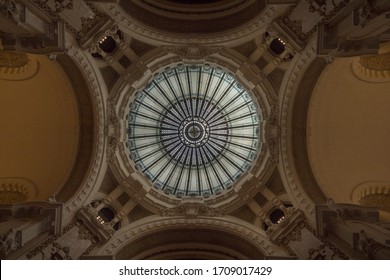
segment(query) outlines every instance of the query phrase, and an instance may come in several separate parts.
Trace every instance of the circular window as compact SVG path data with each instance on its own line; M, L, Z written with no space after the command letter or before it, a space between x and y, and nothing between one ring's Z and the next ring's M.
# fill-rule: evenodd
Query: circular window
M130 112L128 118L128 145L131 159L138 170L145 174L155 187L162 190L167 194L174 194L178 197L200 195L207 196L221 193L225 189L229 189L242 174L250 169L259 148L259 138L260 130L259 121L261 116L249 93L235 80L233 76L219 68L208 66L191 66L179 65L156 75L154 79L142 90L136 94L134 101L130 104Z

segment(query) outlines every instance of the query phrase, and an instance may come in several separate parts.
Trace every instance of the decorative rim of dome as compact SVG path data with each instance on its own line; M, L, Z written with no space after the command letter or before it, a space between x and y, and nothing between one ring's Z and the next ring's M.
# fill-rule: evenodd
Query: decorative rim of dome
M263 11L266 6L263 1L255 0L218 1L215 3L203 4L203 9L200 9L199 5L190 4L186 5L178 5L172 2L161 2L150 0L145 1L119 1L120 8L126 13L128 17L132 18L142 23L146 26L157 29L179 34L186 34L190 33L195 34L214 34L241 26L246 24L258 16Z
M260 129L261 111L257 107L250 94L232 75L217 67L213 67L207 64L200 66L179 64L156 75L153 80L135 95L135 99L130 105L130 111L128 117L128 140L129 154L133 166L147 177L154 187L168 195L172 194L178 197L189 196L204 196L217 195L228 189L246 172L250 170L261 148Z
M241 10L246 8L256 2L256 0L232 0L194 1L193 2L189 1L153 0L144 0L142 1L135 1L136 5L142 6L152 11L156 14L163 15L167 17L178 18L183 18L183 16L187 16L187 19L197 17L200 19L218 17L225 15L233 15Z
M245 39L254 38L263 33L268 25L272 20L275 9L272 5L266 5L262 11L255 17L241 24L234 27L222 30L220 32L198 33L188 36L188 32L180 33L167 31L160 26L152 27L136 19L127 13L119 4L115 4L116 5L102 6L102 7L107 14L112 18L113 18L123 32L132 34L132 37L148 42L150 44L159 44L163 43L176 44L194 44L198 43L207 44L223 44L229 41L229 45L236 45L241 43L244 37ZM211 26L209 22L207 26Z

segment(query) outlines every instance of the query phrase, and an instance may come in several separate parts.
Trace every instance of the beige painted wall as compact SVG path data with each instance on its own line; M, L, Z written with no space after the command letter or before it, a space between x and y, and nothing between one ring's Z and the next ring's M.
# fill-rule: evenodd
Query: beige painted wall
M38 59L40 68L37 75L25 81L10 81L0 80L0 177L22 177L32 181L38 189L37 196L32 200L46 200L48 196L59 190L65 182L71 171L76 155L78 144L79 122L76 101L73 90L66 75L58 64L49 60L44 56L30 56L30 59Z
M326 68L320 77L314 90L309 109L307 124L308 153L314 174L325 194L336 201L350 203L351 193L354 187L365 182L374 181L381 181L390 182L390 83L370 83L359 80L353 74L351 70L351 63L355 58L338 58Z

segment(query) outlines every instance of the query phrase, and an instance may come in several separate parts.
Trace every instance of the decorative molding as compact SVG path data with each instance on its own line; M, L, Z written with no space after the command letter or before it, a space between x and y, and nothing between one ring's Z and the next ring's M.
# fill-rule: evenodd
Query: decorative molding
M361 27L364 27L370 23L370 22L381 14L389 11L390 9L390 8L384 9L382 9L377 6L376 0L366 0L363 4L357 11L358 22ZM387 6L389 6L388 3Z
M58 239L60 235L50 235L40 243L34 248L26 254L27 259L31 259L32 258L36 255L41 252L46 248L51 245Z
M85 227L89 229L89 230L99 241L104 242L108 241L115 232L115 231L109 223L105 223L98 219L97 218L99 215L97 210L93 208L88 205L87 207L80 209L77 213L76 217ZM81 225L79 221L78 223L76 224Z
M352 71L355 76L360 79L367 82L380 83L390 82L390 53L380 55L362 56L359 58L355 58L352 62Z
M289 132L291 124L291 114L290 110L293 103L296 91L305 69L316 56L316 49L315 47L316 41L314 37L302 52L295 55L294 59L291 63L289 68L285 75L279 92L280 96L279 106L280 110L281 144L280 143L281 160L279 163L279 170L286 190L294 205L303 211L310 222L310 224L315 224L315 211L314 204L309 197L308 197L297 179L294 169L294 165L292 157L290 156L291 148L289 145L291 136Z
M380 208L381 210L390 211L390 182L374 181L370 182L366 182L355 187L351 193L351 198L352 202L364 206Z
M116 33L118 27L110 17L105 14L101 13L97 13L93 18L85 17L81 17L81 30L74 34L82 49L87 49L92 48L97 45L99 41L102 37L107 36L111 36Z
M187 218L196 218L200 216L216 217L220 217L224 216L224 211L217 208L207 206L203 204L203 198L201 201L189 200L175 207L163 209L160 213L161 216L184 216Z
M119 141L119 119L117 113L116 114L115 104L110 98L107 102L107 111L106 116L107 114L107 120L105 129L107 137L107 150L106 154L107 162L112 163L114 162L117 149Z
M51 258L49 259L55 259L68 260L72 260L72 258L70 255L70 248L66 246L64 246L57 242L54 242L52 243L53 247L53 252L56 248L56 251L51 253Z
M93 193L97 193L99 185L98 182L102 180L105 173L103 170L107 166L104 159L105 133L104 134L105 123L104 96L107 96L107 93L103 78L101 77L99 72L93 65L90 60L91 59L90 54L80 50L73 39L67 36L67 54L72 57L77 64L82 69L91 91L91 97L94 103L96 118L95 116L96 128L95 134L96 140L95 154L93 156L93 162L89 174L87 174L86 178L78 193L64 205L64 215L65 223L70 221L78 209L93 199Z
M275 256L283 256L288 254L276 245L270 242L263 231L256 227L250 224L233 217L210 217L206 219L200 218L189 219L183 218L175 218L156 216L150 216L138 221L125 228L120 230L113 236L111 240L95 251L94 254L99 255L114 255L127 245L141 236L146 234L168 229L184 227L207 228L227 231L251 242L253 246L262 251L264 255Z
M106 158L108 163L113 163L115 160L115 155L117 150L118 144L119 141L118 141L117 137L110 135L107 138L107 139Z
M371 56L361 56L359 62L362 67L369 70L382 71L389 71L390 69L390 53L385 53L387 54L382 54Z
M285 209L285 217L280 223L276 224L271 224L266 231L271 241L277 244L287 245L291 241L299 241L301 233L301 229L305 226L305 221L302 212L298 209L292 207Z
M162 51L167 54L174 54L180 56L181 58L194 59L203 59L208 57L214 54L221 53L224 48L223 46L219 46L199 47L196 46L180 47L172 45L170 46L164 46L162 47Z
M18 24L22 15L22 8L21 4L14 2L16 1L8 0L0 0L0 14L5 17L12 21L13 23Z
M378 194L379 195L390 195L390 182L376 181L372 181L370 182L366 182L358 185L352 190L351 195L351 201L354 203L359 204L361 200L362 199L367 196L372 195Z
M298 242L302 241L302 229L304 228L305 224L303 221L299 223L298 224L287 236L282 239L282 244L286 244L285 245L292 241L298 241Z
M200 47L199 52L200 56L203 58L205 58L211 55L219 53L223 50L224 47L222 46L211 46L209 47Z
M275 22L275 25L280 31L293 40L292 41L302 48L310 41L312 36L317 32L318 26L328 22L339 13L342 9L346 7L350 0L342 0L337 3L334 1L320 4L316 1L310 0L305 0L301 1L297 1L295 5L291 6L285 14Z
M4 68L13 69L21 69L26 68L27 64L28 66L29 60L28 55L24 53L13 52L5 51L0 51L0 69Z
M20 203L25 201L29 199L30 200L35 198L37 194L37 188L35 184L30 180L25 178L15 177L4 177L0 179L0 204L16 203Z
M341 259L346 260L350 259L346 254L331 242L328 239L324 238L320 238L320 241L333 252L331 259L335 259L336 256Z
M167 54L173 54L177 55L181 57L185 57L186 56L188 52L188 48L186 47L167 46L163 46L161 49Z
M87 250L83 252L82 256L84 256L88 255L96 248L98 243L92 243L87 249Z
M273 163L277 164L279 161L279 139L277 138L271 138L267 140L267 143L268 149L270 153L270 158Z
M177 44L196 44L201 43L204 45L215 44L221 44L228 41L240 40L244 37L254 37L262 32L260 31L263 29L270 23L275 12L275 7L267 5L261 13L261 14L248 23L236 29L223 32L219 34L206 35L197 34L189 37L188 34L181 34L171 33L161 30L156 30L145 25L133 19L116 4L109 4L107 5L101 5L101 8L117 22L121 29L127 33L132 34L136 38L143 38L155 44L163 44L175 42Z
M364 206L373 207L379 208L381 210L390 211L390 194L370 194L372 195L367 195L363 197L360 201L360 204Z
M29 79L33 77L38 73L40 64L36 58L33 58L23 53L9 52L1 51L0 49L0 80L15 81L23 81ZM12 59L15 58L15 60Z
M77 226L78 230L78 234L77 239L80 240L89 240L93 243L96 243L96 239L94 234L92 234L90 230L83 224L80 224L80 222Z
M59 13L55 12L57 11L51 7L46 3L47 1L36 0L32 0L33 3L43 12L48 16L52 18L54 20L60 20L60 16Z
M269 80L274 88L277 93L279 89L283 79L285 72L285 71L279 68L277 68L271 72L268 76Z
M0 236L0 259L4 259L13 251L17 249L20 245L18 241L18 231L17 231L13 228L11 228L7 233L2 236Z
M112 126L116 125L119 121L118 115L117 115L115 107L115 104L110 98L107 102L107 124Z
M377 256L378 251L382 249L385 249L385 246L380 243L376 241L372 238L368 237L364 230L362 230L359 234L359 236L357 242L357 247L356 249L363 253L369 259L377 259L376 254ZM387 249L387 255L389 255L389 249Z

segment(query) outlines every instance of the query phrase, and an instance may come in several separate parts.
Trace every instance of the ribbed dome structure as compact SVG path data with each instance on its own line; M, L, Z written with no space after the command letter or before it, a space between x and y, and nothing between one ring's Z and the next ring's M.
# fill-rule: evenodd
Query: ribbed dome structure
M201 66L179 65L159 73L143 90L139 91L131 104L128 120L128 136L130 155L137 169L144 173L152 182L155 187L162 190L167 194L174 194L178 197L200 195L207 196L221 193L224 189L228 189L245 171L249 170L259 148L260 121L261 115L251 97L250 93L239 84L232 75L218 68L207 65Z

